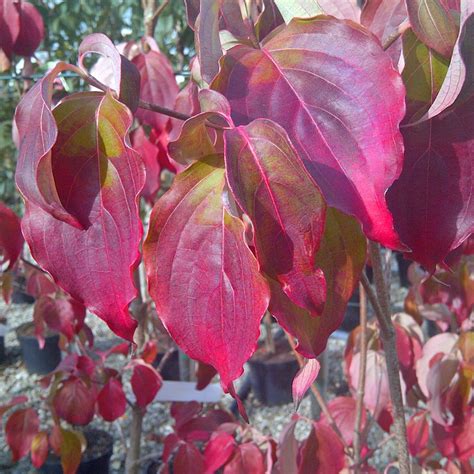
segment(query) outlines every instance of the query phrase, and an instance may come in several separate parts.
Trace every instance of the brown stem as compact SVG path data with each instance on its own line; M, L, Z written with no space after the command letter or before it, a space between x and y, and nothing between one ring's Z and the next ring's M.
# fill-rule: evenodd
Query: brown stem
M394 438L393 434L387 437L386 437L379 442L374 448L370 449L364 457L362 457L358 463L355 463L350 467L355 469L356 470L362 465L369 459L372 457L375 452L381 448L387 443Z
M383 44L382 46L384 51L386 51L410 26L409 19L405 19L397 28L387 39Z
M322 411L326 417L330 425L344 446L346 453L349 453L349 449L329 409L327 405L316 384L317 383L313 383L310 388L312 392ZM302 356L297 352L295 342L293 338L290 334L285 331L288 341L296 358L300 368L304 367L304 361Z
M273 338L272 329L272 318L269 312L267 311L264 317L265 335L265 345L267 353L272 354L276 353L275 352L275 343Z
M390 308L390 299L386 284L384 277L384 271L380 247L376 242L369 241L369 251L373 269L375 285L379 307L374 307L374 311L380 326L380 333L384 349L394 421L394 431L398 453L398 460L401 474L410 474L410 461L407 442L405 418L400 378L400 371L396 345L396 336L395 329L392 322Z
M361 431L362 415L364 407L364 401L367 358L367 302L366 293L361 282L359 285L360 305L360 324L361 328L360 337L360 363L358 380L356 406L356 415L354 433L354 450L355 472L359 472L361 443Z
M136 461L140 459L141 438L144 412L141 408L134 406L132 410L132 415L130 427L130 443L126 457L125 470L126 474L139 474L139 463Z
M31 262L25 258L23 257L20 258L22 262L31 267L42 273L46 273L44 274L48 273L37 265Z
M166 108L159 105L140 100L139 103L139 107L143 109L149 110L155 112L166 115L170 117L185 121L192 117L186 114L175 111L171 109Z

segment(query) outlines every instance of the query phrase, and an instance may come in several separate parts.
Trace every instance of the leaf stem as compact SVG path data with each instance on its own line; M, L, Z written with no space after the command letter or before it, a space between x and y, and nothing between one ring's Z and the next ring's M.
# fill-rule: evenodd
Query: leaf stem
M402 23L400 23L396 30L391 34L383 44L382 46L384 51L385 51L411 26L407 17Z
M411 474L410 461L407 442L405 417L400 378L400 372L399 363L396 345L396 336L395 329L392 322L390 307L390 299L384 276L384 268L382 260L381 250L379 244L369 241L369 252L373 269L378 305L374 307L374 311L380 326L380 332L384 350L394 419L394 431L398 453L398 460L401 474Z
M139 103L139 107L143 109L150 110L150 111L166 115L170 117L185 121L192 117L189 115L166 108L159 105L140 100Z
M364 402L366 375L367 349L367 299L365 290L363 284L359 282L360 315L360 324L361 328L360 337L360 364L358 380L356 404L356 415L354 431L354 451L355 473L360 472L361 431L362 415L364 408Z

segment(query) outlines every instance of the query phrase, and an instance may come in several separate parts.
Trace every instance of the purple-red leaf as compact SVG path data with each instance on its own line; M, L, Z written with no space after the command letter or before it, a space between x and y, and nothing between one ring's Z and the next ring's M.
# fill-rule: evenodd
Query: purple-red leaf
M441 454L449 459L457 458L462 461L469 461L474 455L474 444L472 441L472 435L474 431L474 415L471 408L470 410L465 416L464 420L461 425L450 427L446 427L433 422L433 436L435 443Z
M94 313L104 320L115 333L131 341L137 323L129 316L128 305L136 294L132 274L138 260L138 247L142 233L137 204L137 197L144 183L144 169L138 156L128 145L126 135L132 120L129 110L109 94L89 92L76 94L64 100L54 111L54 119L58 122L59 132L49 159L51 167L40 176L58 183L54 187L59 202L64 203L63 209L83 226L82 230L57 219L39 207L27 195L26 213L22 223L24 234L36 261L52 275L57 284ZM20 168L17 172L18 183L23 174Z
M326 280L327 290L327 297L323 312L320 317L314 317L307 311L292 303L275 280L269 279L272 295L270 306L270 311L284 328L298 339L297 350L304 356L308 358L314 358L324 350L329 337L342 323L347 303L357 285L366 260L366 241L356 220L341 213L329 207L326 214L326 222L323 239L315 259L317 264L323 271Z
M9 208L4 203L0 201L0 266L7 264L6 271L12 268L21 253L23 247L24 241L21 231L21 225L19 217Z
M301 369L298 372L295 376L292 383L292 395L296 410L297 410L303 398L308 390L314 382L319 372L320 368L320 362L316 359L309 359Z
M17 461L25 456L30 452L32 440L39 431L39 425L40 421L37 412L33 408L19 409L10 415L5 425L6 441L12 452L12 461Z
M265 471L263 454L254 443L249 442L239 445L236 450L233 457L224 468L223 474L245 474L249 473L256 474L264 474Z
M204 458L197 448L191 443L181 442L176 452L173 463L173 472L177 473L187 473L204 474Z
M22 56L28 57L32 56L40 44L44 37L44 25L42 17L35 6L25 1L22 1L15 4L15 6L18 10L19 14L19 22L20 26L19 33L14 42L12 49L13 53Z
M436 117L430 120L404 129L405 149L405 160L401 176L388 191L387 198L400 237L413 251L406 256L419 262L430 272L434 272L436 264L443 263L449 252L457 247L474 232L474 204L472 183L474 178L474 98L467 103L453 110L449 115Z
M18 5L11 0L0 0L0 48L8 58L11 58L12 50L14 44L20 32L20 19Z
M245 243L243 223L228 212L223 203L224 171L217 156L206 161L196 162L177 177L171 190L160 199L152 211L149 233L144 245L144 256L151 295L155 302L159 316L178 345L191 357L212 366L219 372L224 390L231 390L232 381L241 375L243 365L254 351L259 333L259 324L268 304L268 289L265 281L258 271L257 262Z
M81 43L79 47L79 64L81 68L85 69L83 62L86 55L92 53L96 53L102 55L112 70L111 78L112 83L108 85L119 94L119 100L128 106L133 113L137 110L140 93L140 74L135 65L130 62L125 56L121 55L110 39L105 35L101 33L94 33L86 37Z
M98 410L103 419L110 422L119 418L125 413L126 407L126 399L121 382L115 378L111 378L100 391L97 398L98 406Z
M131 379L131 386L136 398L137 407L144 408L152 402L160 389L163 382L160 374L156 370L155 368L150 365L143 362L141 362L134 365L133 372Z
M407 424L407 438L409 451L412 456L418 456L427 447L429 440L429 423L425 412L418 412L411 417Z
M205 470L206 474L212 474L223 466L228 460L234 451L235 445L234 439L230 434L223 432L219 433L216 433L209 441L204 451Z
M242 126L225 132L225 155L227 182L239 206L252 219L257 257L264 272L273 279L279 281L285 294L297 305L305 309L313 315L321 315L326 297L326 283L323 273L314 257L319 249L324 229L326 207L319 190L306 171L284 130L276 124L268 120L259 119L246 126Z
M140 99L155 104L171 109L174 107L175 101L179 91L171 64L167 57L158 50L153 49L145 54L141 53L133 58L132 61L137 68L140 74ZM165 129L169 119L166 115L160 114L142 109L138 109L136 116L141 122L152 126L157 130L161 130Z
M246 124L256 118L269 118L281 125L287 132L300 157L320 188L328 204L359 219L368 237L392 248L399 248L401 244L393 228L392 217L386 205L384 195L387 189L400 174L403 156L403 145L398 126L404 114L404 89L400 76L392 67L390 58L385 54L377 40L355 24L325 17L304 20L296 19L269 39L259 50L240 45L229 50L221 62L222 68L211 86L225 95L231 104L233 121L238 125Z
M71 377L63 383L59 389L55 394L53 400L53 406L58 416L68 422L74 425L88 425L94 416L94 410L96 399L96 394L93 388L88 386L82 379L75 377Z

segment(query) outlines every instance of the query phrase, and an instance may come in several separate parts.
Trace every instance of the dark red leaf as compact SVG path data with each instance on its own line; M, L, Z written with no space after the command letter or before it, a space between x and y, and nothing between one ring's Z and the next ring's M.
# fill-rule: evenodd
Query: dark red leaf
M27 455L30 452L32 440L39 431L39 425L40 421L37 412L33 408L19 409L10 415L5 425L6 441L12 452L12 460L15 462Z
M173 472L178 473L187 473L204 474L204 459L199 451L193 444L184 442L179 445L173 463Z
M412 456L419 456L427 446L429 441L429 423L425 412L418 412L411 417L407 425L407 436L409 451Z
M224 171L217 156L197 162L178 175L171 190L160 199L152 211L149 233L144 245L144 254L150 290L160 317L177 344L192 358L213 366L219 372L224 390L231 390L232 381L242 374L242 366L255 349L259 331L259 324L268 304L268 292L266 283L258 271L258 264L244 241L244 227L241 221L229 214L223 203Z
M284 428L279 439L279 452L277 464L280 473L289 473L298 472L298 442L295 436L295 430L298 420L298 416L294 415L291 421Z
M48 455L49 450L48 435L45 431L41 431L34 436L31 443L31 460L34 467L38 469L43 465Z
M403 156L403 145L398 126L404 114L404 89L400 76L392 67L390 58L384 53L378 41L354 24L326 17L319 17L305 20L296 19L269 39L259 50L239 45L228 51L221 63L222 67L212 86L226 96L231 104L233 121L239 126L260 117L272 119L284 128L308 170L319 186L328 204L359 219L368 237L392 248L399 248L401 244L393 228L392 217L385 203L384 195L387 189L400 174Z
M5 270L8 270L12 268L21 253L23 247L24 241L21 231L21 225L19 217L9 208L4 203L0 201L0 265L8 264Z
M435 443L441 454L449 459L457 458L462 461L469 461L474 455L474 444L472 441L472 434L474 431L474 415L470 412L465 415L464 421L460 426L446 427L433 422L433 436Z
M27 57L32 56L40 44L44 37L44 25L42 17L34 5L22 0L15 5L19 12L20 29L12 48L13 52L18 55Z
M30 270L32 271L28 271L27 276L26 292L35 298L46 295L52 295L59 291L59 289L51 279L48 275L41 271L34 269Z
M96 392L82 380L76 377L71 377L63 383L59 389L55 394L53 400L53 406L58 416L68 422L74 425L87 425L94 418L94 410L96 399Z
M245 474L249 473L256 474L264 474L265 471L263 454L254 443L249 442L239 445L235 451L233 458L225 465L223 473L226 474Z
M79 93L65 99L54 111L54 117L50 117L56 131L56 120L59 125L59 131L51 154L46 152L50 167L43 170L41 182L48 179L64 212L76 222L81 229L59 220L59 216L47 206L39 208L34 197L39 192L34 175L28 183L34 192L26 194L26 213L22 223L24 234L38 263L50 273L58 284L91 311L106 321L110 328L120 336L132 341L136 323L130 316L128 306L136 294L131 274L139 259L138 246L141 239L142 229L137 206L137 198L144 181L144 170L137 154L127 144L126 134L132 119L130 112L109 93ZM17 121L28 140L24 140L21 149L28 144L31 138L23 127L27 125L21 118L26 111L17 110ZM18 184L21 190L26 173L19 162L17 170ZM42 134L35 138L41 140Z
M108 65L112 70L111 78L112 84L106 84L119 94L119 100L128 106L133 114L137 109L140 96L140 74L136 67L125 56L121 55L110 39L105 35L101 33L95 33L87 36L81 43L79 47L79 66L86 70L83 63L86 56L91 53L96 53L101 55L106 60Z
M269 280L272 293L272 298L270 304L270 312L277 318L279 323L298 340L297 350L307 358L314 358L324 350L329 337L342 323L347 303L358 283L361 271L364 267L366 259L366 241L356 220L341 213L329 207L326 216L326 224L320 248L315 258L315 262L323 270L327 286L327 297L323 313L318 317L313 316L303 309L292 303L282 290L280 285L273 280Z
M162 457L163 461L167 462L175 449L179 444L180 443L180 439L175 433L171 433L164 439L163 446L163 452Z
M201 362L197 362L196 379L197 379L196 388L198 390L202 390L209 385L214 377L217 373L215 369L211 366Z
M401 176L388 191L387 198L396 226L401 238L413 251L407 257L419 262L430 272L434 272L436 264L443 263L449 252L459 246L474 230L474 201L471 197L474 168L472 157L474 144L474 99L452 111L449 115L432 119L404 129L405 151L405 160Z
M171 405L170 412L171 416L175 419L175 430L179 430L181 426L182 426L191 420L195 417L200 413L202 408L201 404L195 401L184 403L175 402Z
M16 4L11 0L2 0L0 3L0 48L8 58L11 58L12 50L14 44L20 32L20 21L19 10Z
M115 378L111 378L100 391L97 398L99 414L107 421L111 422L119 418L125 413L126 407L126 399L121 382Z
M140 98L145 101L150 102L171 109L174 107L175 102L179 89L177 85L171 64L166 56L157 50L150 50L148 53L135 56L132 60L133 64L137 67L141 78L141 83ZM168 122L169 118L165 115L141 109L136 112L136 116L141 122L152 126L157 130L163 130Z
M244 127L239 127L225 132L225 157L227 182L239 206L252 219L257 258L264 272L273 279L279 281L285 294L297 305L305 309L313 315L319 316L323 310L326 297L326 282L315 256L319 248L324 229L326 207L319 190L305 170L285 131L272 121L260 119L255 121Z
M234 451L235 445L235 441L233 437L225 432L221 432L212 436L205 448L204 453L205 470L206 474L210 474L213 473L222 467L228 460Z
M263 9L255 22L255 30L259 41L261 41L270 33L279 26L284 23L283 18L279 10L275 4L275 0L263 0L262 5Z
M151 365L141 362L134 365L133 372L131 379L131 386L136 398L137 407L144 408L152 402L163 384L162 379L159 373Z
M4 413L16 405L24 403L28 401L28 397L23 395L19 395L21 396L16 396L12 398L9 402L3 405L0 405L0 420Z

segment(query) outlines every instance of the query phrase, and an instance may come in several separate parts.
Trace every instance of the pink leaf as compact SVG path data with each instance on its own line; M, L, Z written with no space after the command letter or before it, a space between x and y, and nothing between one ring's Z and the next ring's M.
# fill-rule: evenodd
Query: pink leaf
M43 177L57 180L54 188L60 202L65 202L68 217L73 215L76 223L81 222L81 229L59 220L33 203L33 196L27 197L26 213L22 223L24 234L36 261L52 275L57 284L94 313L103 319L116 334L131 341L137 323L129 316L128 305L137 293L132 278L132 273L138 262L138 245L141 239L142 229L137 206L137 197L143 185L144 175L142 164L135 152L127 144L126 134L132 119L130 112L109 93L78 93L64 100L54 111L54 119L59 123L59 134L50 156L52 167ZM23 174L19 164L17 175L19 187Z
M162 379L159 373L150 365L142 362L136 364L133 369L133 373L131 379L132 390L136 398L137 407L144 408L152 402L163 384Z
M94 410L96 399L96 395L95 391L79 378L75 377L71 377L63 383L59 389L55 394L53 400L53 405L57 415L73 425L88 425L94 416Z
M213 473L222 467L228 460L234 451L235 447L235 442L232 436L224 432L220 433L216 433L209 441L204 451L205 472L210 474Z
M474 444L472 441L472 434L474 430L474 416L470 410L465 416L463 423L461 425L452 427L445 427L434 422L433 423L433 436L435 443L441 454L449 459L457 458L462 461L469 461L474 455Z
M228 51L221 62L221 70L211 86L225 95L231 104L232 118L237 125L247 124L257 118L270 118L284 128L308 170L320 188L328 204L359 219L367 236L391 248L402 247L393 227L392 217L386 205L384 195L387 189L400 174L403 157L402 137L397 127L404 115L404 89L400 76L392 67L390 58L384 53L378 41L353 24L322 16L306 20L295 19L287 26L270 37L259 50L239 45Z
M309 359L301 369L298 372L295 376L292 383L292 393L293 399L295 406L296 411L300 404L306 393L316 379L320 369L320 365L318 359Z
M111 378L104 386L99 393L97 398L99 414L101 415L104 420L111 422L121 417L125 413L126 407L126 399L121 382L115 378Z
M264 273L280 283L285 294L297 305L305 309L313 315L319 316L323 310L326 297L326 282L323 273L315 259L324 231L326 207L318 188L307 173L283 128L268 120L259 119L249 124L225 132L225 154L227 182L240 207L250 218L253 224L257 257Z
M361 13L357 0L318 0L318 4L323 10L325 14L333 16L339 19L344 19L351 20L355 22L359 22Z
M24 240L21 231L21 224L20 220L16 214L2 202L0 200L0 266L8 263L6 270L12 269L21 253L24 244Z
M40 421L37 412L32 408L18 410L11 414L8 419L5 426L6 441L12 452L12 460L15 462L27 455L31 448L31 444L33 439L39 430L39 425Z
M211 157L206 161L197 162L177 176L171 190L157 202L152 212L149 233L144 245L144 256L151 295L155 302L159 316L178 345L192 358L213 366L219 372L224 390L231 390L232 381L241 375L243 365L254 351L258 337L260 321L268 305L268 291L266 283L258 271L258 264L244 241L244 227L241 221L229 214L223 204L224 172L217 157Z

